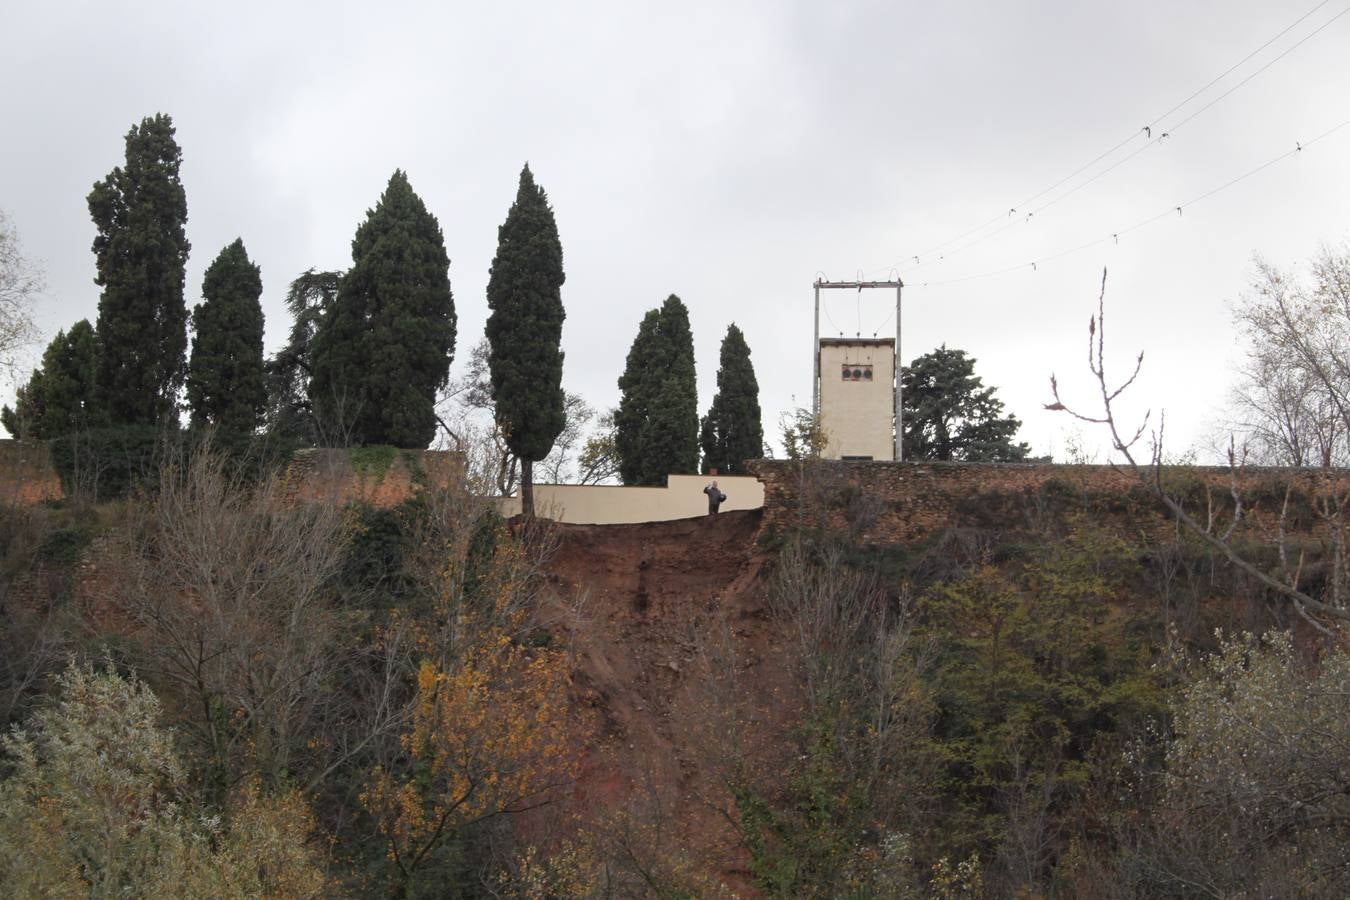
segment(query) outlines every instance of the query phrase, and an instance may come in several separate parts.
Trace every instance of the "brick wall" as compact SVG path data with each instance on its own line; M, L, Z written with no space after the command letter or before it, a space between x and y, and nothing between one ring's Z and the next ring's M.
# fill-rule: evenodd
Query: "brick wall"
M298 499L335 499L340 503L360 500L382 507L396 506L414 494L422 484L445 486L462 473L462 457L449 451L416 451L379 448L374 455L384 451L387 458L360 464L362 450L310 449L298 451L283 475L291 495ZM43 502L63 499L64 492L46 443L0 440L0 506L30 507Z
M781 529L800 524L853 531L860 541L885 544L917 541L952 525L984 524L1013 528L1055 497L1061 503L1080 503L1094 511L1130 517L1133 526L1150 530L1167 526L1167 515L1130 471L1109 466L998 463L869 462L760 460L748 463L750 471L765 485L764 527ZM1295 503L1304 507L1297 519L1299 530L1318 531L1319 525L1309 506L1327 493L1328 475L1317 470L1254 468L1241 469L1237 482L1244 501L1244 528L1256 533L1274 530L1287 485L1295 490ZM1220 517L1231 513L1232 472L1225 467L1189 467L1164 470L1164 477L1171 491L1185 498L1186 509L1203 521L1212 509ZM1350 487L1350 472L1337 472L1343 490Z
M32 506L44 501L60 499L63 495L60 480L51 462L48 445L41 442L23 442L7 439L0 441L0 506Z
M300 499L332 500L341 504L360 500L382 508L396 506L415 494L422 485L444 487L463 474L462 456L448 451L393 451L391 459L362 464L358 451L335 449L306 449L297 452L283 475L290 496Z

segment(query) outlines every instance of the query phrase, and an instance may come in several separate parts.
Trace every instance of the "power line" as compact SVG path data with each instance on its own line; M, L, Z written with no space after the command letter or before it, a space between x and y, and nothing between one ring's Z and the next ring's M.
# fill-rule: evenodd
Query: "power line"
M1350 125L1349 118L1305 142L1296 142L1294 148L1278 155L1232 179L1187 201L1146 218L1123 229L1066 249L1040 257L1030 262L1013 265L991 271L956 278L934 281L910 283L909 287L916 288L941 286L988 278L1029 269L1035 271L1041 265L1104 243L1118 243L1121 237L1173 215L1182 215L1183 210L1228 189L1276 164L1300 153Z
M1149 146L1158 146L1195 118L1226 98L1303 44L1349 12L1350 5L1269 61L1228 90L1186 117L1167 131L1152 139L1149 145L1139 149L1070 190L1037 208L1034 212L1040 212L1087 186L1136 156Z
M1003 227L955 249L951 253L957 253L983 242L1015 225L1027 222L1034 215L1082 189L1135 157L1150 147L1158 145L1190 121L1224 99L1350 11L1349 6L1252 73L1236 85L1165 132L1161 131L1161 123L1263 51L1332 1L1323 0L1313 8L1197 90L1162 114L1151 119L1149 125L1134 131L1115 145L1043 190L1011 206L1006 213L1001 212L990 219L920 253L903 257L916 260L910 270L923 266L928 256L981 231L998 222L1004 222ZM1077 186L1031 211L1018 220L1007 221L1020 210L1058 188L1138 139L1143 134L1149 142ZM1156 128L1161 132L1156 139L1151 134Z

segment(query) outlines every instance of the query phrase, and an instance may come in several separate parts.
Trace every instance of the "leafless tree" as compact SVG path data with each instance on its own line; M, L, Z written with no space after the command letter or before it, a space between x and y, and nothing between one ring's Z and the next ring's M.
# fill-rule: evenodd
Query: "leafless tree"
M1284 272L1258 256L1253 286L1235 310L1236 320L1248 346L1234 398L1238 413L1236 425L1250 436L1250 442L1260 461L1293 466L1344 466L1350 459L1350 253L1324 248L1311 262L1311 285L1294 272Z
M45 278L40 266L24 254L18 233L8 215L0 209L0 365L11 372L15 364L17 352L37 339L37 330L31 315L32 304L45 288Z
M68 595L69 583L58 588L57 584L36 584L32 593L21 590L25 582L33 584L41 567L40 550L54 530L53 511L23 501L28 482L40 471L28 455L43 448L17 446L6 467L6 483L0 486L0 729L21 718L33 698L41 693L47 680L61 665L77 633L77 617Z
M598 418L595 429L585 441L577 462L576 483L585 485L590 484L609 484L617 482L619 474L619 461L616 445L616 426L615 417L618 409L612 408Z
M1052 402L1046 405L1047 410L1063 412L1079 420L1106 428L1113 450L1120 454L1126 467L1185 529L1228 560L1234 567L1287 602L1316 629L1328 631L1318 616L1345 624L1350 618L1345 601L1346 529L1343 515L1347 500L1339 475L1325 469L1320 484L1323 500L1320 511L1332 538L1332 577L1322 598L1301 588L1302 560L1290 558L1284 538L1285 514L1280 517L1279 549L1282 562L1279 572L1267 571L1242 552L1231 538L1247 510L1239 484L1240 455L1233 445L1229 449L1231 509L1226 516L1214 514L1213 505L1203 521L1171 490L1164 476L1164 427L1161 419L1148 444L1147 459L1140 454L1144 439L1149 433L1151 413L1146 413L1136 427L1123 426L1117 415L1116 402L1133 384L1142 368L1144 355L1140 351L1127 377L1117 382L1107 374L1104 311L1106 273L1104 269L1096 316L1090 319L1088 339L1088 366L1100 398L1100 408L1088 413L1063 404L1056 376L1051 376ZM1336 346L1334 328L1325 329L1317 322L1305 322L1312 332L1297 338L1298 320L1291 313L1285 317L1277 303L1276 318L1286 323L1284 334L1296 351L1321 360L1315 365L1330 400L1344 423L1350 423L1350 399L1335 384L1350 386L1350 362ZM1343 302L1350 316L1350 283L1329 270L1319 276L1334 286L1322 293L1332 305ZM1292 487L1286 490L1284 514L1288 509Z
M201 447L183 462L165 467L157 497L147 503L141 523L131 530L133 568L115 598L121 610L139 626L157 678L172 686L183 707L184 720L205 759L206 793L217 798L239 778L256 773L274 785L295 771L323 771L333 764L322 756L353 752L348 735L317 735L317 725L348 720L331 708L333 686L343 671L343 618L330 602L326 591L342 560L349 527L342 511L330 502L295 503L288 501L280 477L249 484L223 457ZM399 714L377 700L375 729Z
M932 762L918 749L927 737L931 712L920 686L932 649L914 634L909 597L888 597L875 575L848 565L839 547L814 545L796 538L783 547L765 594L769 613L785 627L804 682L808 710L814 715L835 715L842 734L852 734L836 743L840 767L860 784L878 818L892 825L912 815L926 796L927 765Z
M495 491L501 495L511 495L518 484L520 461L511 451L496 421L488 361L489 345L485 337L471 351L464 374L448 384L438 397L438 414L440 425L451 445L460 452L472 452L480 459L480 467L494 471ZM606 425L602 416L597 434L587 439L587 431L597 413L580 395L565 391L564 405L565 425L547 457L537 463L536 474L546 481L556 483L598 483L613 475L608 469L606 457L592 449L593 441L603 437Z

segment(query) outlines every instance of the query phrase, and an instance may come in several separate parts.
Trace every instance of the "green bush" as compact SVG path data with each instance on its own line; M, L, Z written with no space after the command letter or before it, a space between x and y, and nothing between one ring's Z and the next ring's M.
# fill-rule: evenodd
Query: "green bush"
M72 568L79 563L92 538L92 532L87 528L75 526L56 529L46 536L37 551L37 557L40 561L68 568Z
M86 498L95 503L125 496L144 486L154 486L158 481L160 469L165 461L182 448L182 436L176 428L168 430L152 426L119 426L83 431L51 441L51 457L66 496Z

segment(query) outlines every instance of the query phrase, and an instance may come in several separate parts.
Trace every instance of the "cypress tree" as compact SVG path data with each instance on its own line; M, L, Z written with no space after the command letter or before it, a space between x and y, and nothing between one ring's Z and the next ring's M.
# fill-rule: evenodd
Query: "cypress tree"
M456 336L456 317L448 273L449 264L439 223L413 190L404 171L395 170L380 200L358 229L352 243L353 264L342 279L330 313L321 322L313 341L313 376L310 382L311 400L318 419L329 440L424 449L433 438L436 426L435 395L447 380Z
M224 248L205 273L202 289L204 302L194 308L192 318L195 331L192 342L187 385L187 394L193 427L213 426L230 439L248 436L255 431L267 399L264 380L263 345L264 318L259 299L262 289L259 267L250 261L241 238Z
M112 424L155 425L176 422L177 397L185 372L187 310L183 299L184 270L190 247L185 232L187 213L185 193L179 177L181 155L170 116L159 114L132 127L125 139L126 166L115 168L105 180L95 183L87 203L98 232L93 244L97 267L96 283L102 287L96 328L99 347L98 382L101 404Z
M699 452L699 425L693 345L687 309L677 295L670 295L659 310L648 311L630 351L624 375L618 380L622 395L616 419L616 448L620 457L620 474L625 484L662 485L669 474L697 472Z
M487 294L490 315L485 329L491 350L488 358L496 420L510 450L521 460L522 513L533 517L532 465L546 456L566 424L564 395L561 385L563 354L559 346L564 315L560 289L565 280L562 262L562 250L553 213L544 190L536 184L527 163L521 172L517 196L498 232L498 248L490 272Z
M660 309L651 309L644 315L627 357L625 369L618 382L621 395L615 414L615 449L619 464L619 475L623 485L643 484L643 431L649 417L651 404L649 362L656 353L656 342L660 319Z
M750 358L750 350L740 329L734 323L729 326L721 347L716 393L709 410L702 423L701 438L704 474L714 468L723 474L745 474L745 461L760 458L763 454L763 435L757 379Z
M80 320L67 331L59 331L44 352L40 368L33 371L30 380L16 391L15 408L5 407L0 412L0 419L13 436L26 438L51 439L75 433L101 424L95 396L97 345L94 329L87 320Z

